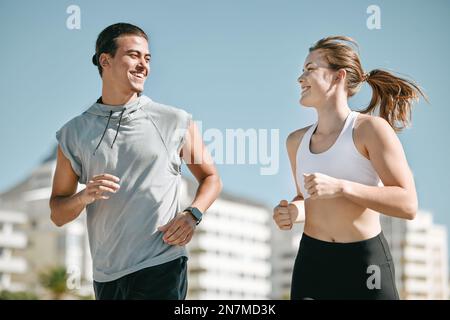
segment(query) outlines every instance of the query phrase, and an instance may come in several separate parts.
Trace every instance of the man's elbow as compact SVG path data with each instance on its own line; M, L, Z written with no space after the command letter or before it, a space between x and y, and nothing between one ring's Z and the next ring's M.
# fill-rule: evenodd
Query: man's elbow
M53 199L50 199L49 203L50 211L50 220L58 227L62 227L64 224L64 222L59 219L58 216L57 212L54 207L54 203Z
M60 227L62 227L65 223L59 219L58 220L57 214L53 211L51 211L50 218L52 222L53 222L55 226Z
M220 194L223 188L223 184L221 179L219 175L218 174L214 174L211 178L212 179L214 188L216 192L216 196L217 198Z

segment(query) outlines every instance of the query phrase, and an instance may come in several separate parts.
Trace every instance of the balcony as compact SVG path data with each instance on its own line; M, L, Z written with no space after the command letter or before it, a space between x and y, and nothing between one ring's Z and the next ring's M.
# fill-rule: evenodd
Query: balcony
M421 278L425 279L430 275L431 271L427 264L420 264L406 263L404 267L404 276L410 278L408 277L415 278Z
M21 258L7 257L9 258L1 257L0 258L0 272L3 273L25 273L27 269L27 264L25 260L26 259Z
M427 295L430 293L431 289L430 285L427 281L411 279L407 279L404 283L404 287L405 289L408 294L423 295Z
M416 248L410 247L406 247L404 250L404 260L407 261L426 262L427 259L429 258L426 251L423 249Z
M21 249L25 248L27 244L27 239L25 234L16 232L12 233L10 233L0 232L0 247L4 248L8 248Z

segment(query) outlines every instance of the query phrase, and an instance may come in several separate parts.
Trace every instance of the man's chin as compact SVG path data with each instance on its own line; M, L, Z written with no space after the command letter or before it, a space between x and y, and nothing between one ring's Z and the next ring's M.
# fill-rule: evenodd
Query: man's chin
M132 91L136 93L142 93L144 90L144 85L132 85L131 88Z

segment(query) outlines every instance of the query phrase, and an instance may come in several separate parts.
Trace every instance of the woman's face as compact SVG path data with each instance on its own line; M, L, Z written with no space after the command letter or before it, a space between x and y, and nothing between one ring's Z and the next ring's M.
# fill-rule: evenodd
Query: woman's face
M309 54L305 60L303 72L298 79L302 89L301 93L300 104L306 107L318 107L328 100L333 93L333 84L336 78L336 71L332 70L328 65L320 50L316 50L309 53Z

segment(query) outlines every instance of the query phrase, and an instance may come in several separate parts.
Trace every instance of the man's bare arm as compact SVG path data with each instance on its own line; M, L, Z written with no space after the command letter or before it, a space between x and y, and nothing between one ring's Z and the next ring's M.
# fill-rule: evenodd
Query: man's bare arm
M51 211L51 219L55 225L60 227L77 218L87 205L99 199L106 199L110 198L102 193L107 192L116 192L120 186L116 183L120 180L118 178L108 174L104 174L93 177L82 191L76 193L78 182L78 177L72 168L69 160L64 155L59 146L58 148L57 163L52 188L52 192L49 203Z

